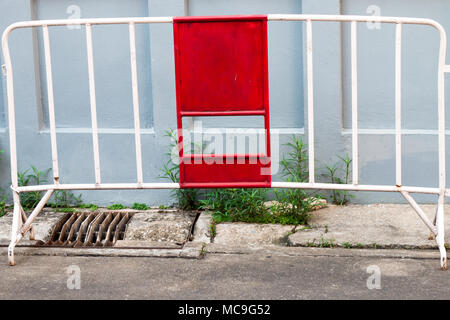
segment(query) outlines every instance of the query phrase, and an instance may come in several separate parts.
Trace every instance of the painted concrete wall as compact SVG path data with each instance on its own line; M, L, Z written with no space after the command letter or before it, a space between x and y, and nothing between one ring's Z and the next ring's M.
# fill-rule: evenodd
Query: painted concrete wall
M450 12L450 3L440 0L425 5L424 1L336 0L262 0L165 0L94 0L3 0L0 4L0 26L2 30L10 23L21 20L74 17L79 13L81 17L162 16L279 13L367 14L368 8L379 8L381 15L413 16L434 18L450 31L450 24L445 18ZM358 26L360 106L360 183L393 184L395 163L393 126L394 104L394 35L392 26L384 25L377 30L362 24ZM135 182L136 175L127 27L123 26L95 26L93 32L102 173L102 182ZM86 57L84 29L51 28L52 56L61 181L68 183L92 183L94 179ZM404 138L404 167L405 184L432 186L437 184L436 85L437 34L428 27L404 27L404 120L403 125L408 130ZM349 28L337 23L314 23L314 61L316 152L318 169L337 160L336 155L351 154L351 122L349 62ZM159 176L169 140L164 136L167 129L176 127L172 28L169 24L137 27L138 65L141 111L144 181L163 181ZM10 40L14 66L16 95L19 167L22 172L32 164L42 169L51 168L47 104L41 35L40 31L20 30L14 32ZM307 116L305 108L306 88L305 61L302 23L269 23L269 78L271 127L280 131L279 144L286 143L292 134L303 135ZM83 201L104 204L119 202L129 204L136 201L156 204L169 203L169 191L97 191L83 193ZM397 194L358 193L354 202L401 201ZM6 94L0 101L0 147L9 149L5 110ZM0 161L0 184L6 188L10 182L7 151ZM240 120L228 122L232 127L256 127L258 123ZM214 119L205 126L220 127L225 125ZM325 179L318 171L317 180ZM279 154L287 150L281 145ZM4 79L0 89L5 90ZM426 202L432 198L422 197Z

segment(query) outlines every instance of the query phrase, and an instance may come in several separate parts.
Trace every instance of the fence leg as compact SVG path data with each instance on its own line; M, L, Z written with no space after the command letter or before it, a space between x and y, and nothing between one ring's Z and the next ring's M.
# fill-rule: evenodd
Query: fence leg
M444 201L445 197L442 193L439 197L438 202L438 206L436 216L436 226L437 230L436 241L439 247L440 255L440 264L441 270L446 270L447 268L447 260L445 244L445 240L444 215Z
M21 227L23 218L21 213L20 200L19 194L15 191L13 191L14 207L13 216L13 220L11 234L11 239L10 244L8 248L8 257L9 263L12 267L13 266L15 265L14 254L14 249L18 240L17 240L19 235L19 231Z
M22 217L22 222L24 223L26 222L28 217L27 217L25 212L24 211L22 206L20 204L20 209ZM31 226L29 231L30 233L29 239L31 240L35 240L35 237L34 228L35 227Z
M434 216L433 223L434 226L436 226L436 220L438 212L438 207L440 206L437 206ZM428 240L433 240L435 239L435 235L431 232L430 233Z

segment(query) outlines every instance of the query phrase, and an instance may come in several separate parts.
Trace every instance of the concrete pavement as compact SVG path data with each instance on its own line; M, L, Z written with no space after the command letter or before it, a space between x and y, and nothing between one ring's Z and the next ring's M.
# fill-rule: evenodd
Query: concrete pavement
M17 256L17 266L9 267L5 262L0 264L0 299L208 299L450 299L450 274L439 270L434 251L428 253L434 259L425 259L423 250L414 258L414 250L407 250L411 258L390 258L391 254L399 254L402 250L371 250L311 248L278 248L244 254L228 254L210 253L200 260L194 259L134 257L71 257L49 256ZM380 270L380 289L368 289L367 282L374 267ZM67 274L67 270L79 270L80 289L69 289L74 273ZM365 256L367 252L380 251L380 256Z

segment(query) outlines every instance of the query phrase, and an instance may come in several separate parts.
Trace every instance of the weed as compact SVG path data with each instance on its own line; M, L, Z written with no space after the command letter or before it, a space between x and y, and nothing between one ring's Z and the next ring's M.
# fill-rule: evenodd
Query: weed
M30 168L23 172L18 172L18 182L19 186L38 185L48 183L48 176L51 169L49 169L42 171L38 170L35 166L31 165ZM65 190L56 190L52 196L53 202L48 202L48 206L56 208L62 208L72 206L78 206L81 202L81 195L75 196L72 192ZM41 199L43 195L43 191L33 191L31 192L25 192L20 194L20 198L21 204L24 209L34 209Z
M328 225L325 225L325 229L324 233L328 233L329 229L328 230Z
M322 248L332 248L336 246L336 245L333 239L325 239L322 237L319 242L319 244L318 246Z
M172 153L172 150L176 150L176 146L178 145L178 139L176 131L170 129L166 132L166 136L170 138L169 152L165 154L169 157L168 161L163 165L162 173L160 177L161 178L167 179L173 182L179 182L179 164L174 165L172 161L173 158L178 157ZM199 195L199 189L177 189L172 191L177 200L178 207L183 210L194 210L200 208Z
M48 183L48 175L50 168L44 171L40 171L35 167L31 165L31 173L29 173L30 169L27 169L26 171L18 173L18 182L19 186L35 185L39 185L42 183ZM24 209L31 209L35 208L37 204L38 204L42 197L43 193L42 191L34 191L32 192L24 192L20 194L20 200L21 204Z
M165 205L161 205L157 208L162 209L167 209L170 207Z
M91 209L89 210L94 211L98 209L98 206L94 204L90 203L88 204L80 204L79 203L78 208L82 208Z
M147 205L143 203L137 203L135 202L132 206L131 208L137 210L147 210L149 209Z
M306 224L309 218L309 214L317 200L301 189L275 190L276 201L268 208L264 204L266 197L267 189L215 189L207 192L204 200L200 200L201 208L210 210L213 214L213 219L216 223L225 222L237 222L235 221L258 223L278 223L288 225L293 225ZM282 172L283 178L289 182L302 182L306 181L308 176L307 166L307 152L302 139L294 136L291 141L286 145L291 149L281 162Z
M361 249L364 248L364 244L360 243L358 243L354 246L357 246L355 247Z
M47 204L51 207L57 208L61 208L75 206L75 207L79 206L82 202L81 197L81 193L79 196L75 196L71 191L63 190L59 190L55 191L52 197L54 202L50 202Z
M341 244L343 247L348 249L352 248L352 244L348 242L345 242Z
M310 215L309 214L312 210L313 204L316 199L302 189L284 189L280 190L275 190L275 195L278 202L271 209L274 215L279 216L281 220L287 224L307 224ZM308 159L306 147L301 137L293 136L290 142L285 145L290 148L290 149L280 162L282 177L288 182L306 182L309 176L308 169Z
M345 157L338 156L340 161L332 165L325 165L325 171L324 175L328 177L330 183L335 184L348 184L352 181L350 180L351 170L351 165L352 159L349 158L348 154L346 154ZM344 190L332 190L331 197L332 203L339 205L344 205L348 203L350 199L348 198L354 197L348 191Z
M213 242L216 235L216 224L213 220L210 224L209 229L209 234L211 244Z
M112 210L119 210L127 208L127 207L121 204L115 204L108 206L107 209Z
M4 195L0 201L0 217L4 216L6 213L6 205L5 201L7 200L5 198Z
M211 189L206 195L204 200L200 200L201 208L212 211L213 220L217 223L224 222L235 222L239 221L243 222L264 223L276 223L276 219L266 208L264 203L265 199L266 189Z
M57 211L59 212L72 213L76 211L74 208L67 207L63 208L58 208L57 206Z
M208 245L204 242L203 241L202 246L200 251L200 255L202 256L207 253L206 246Z
M314 247L327 248L331 248L336 247L336 244L334 239L326 239L322 237L321 237L319 241L317 242L315 238L313 241L308 241L306 244L307 247Z

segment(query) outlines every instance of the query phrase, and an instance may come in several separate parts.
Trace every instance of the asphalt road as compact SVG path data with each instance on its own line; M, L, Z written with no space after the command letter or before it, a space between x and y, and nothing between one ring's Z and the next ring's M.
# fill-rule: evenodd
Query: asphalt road
M200 299L414 299L450 299L450 271L444 272L439 270L436 259L412 259L360 257L356 256L344 257L310 256L281 256L266 254L208 254L203 260L172 258L89 257L23 256L17 256L17 264L14 268L7 265L5 256L0 257L3 262L0 266L0 299ZM367 282L370 276L369 284L376 287L378 283L380 288L368 289ZM378 269L380 271L379 284L375 279Z

